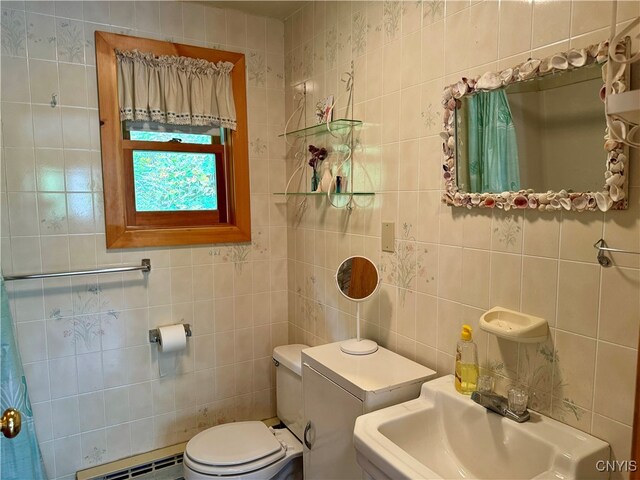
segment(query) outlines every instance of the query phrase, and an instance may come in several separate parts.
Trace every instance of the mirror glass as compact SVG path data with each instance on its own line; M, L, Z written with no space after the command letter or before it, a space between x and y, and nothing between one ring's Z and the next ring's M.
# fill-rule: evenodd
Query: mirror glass
M377 268L373 262L367 258L360 256L353 256L345 260L338 269L336 276L338 288L343 295L353 301L362 301L374 294L378 287L379 283L379 277Z
M457 184L460 191L474 193L513 191L531 189L537 192L568 190L577 191L598 191L602 187L605 155L603 145L606 122L599 93L603 83L600 65L592 64L582 68L566 71L511 84L504 88L462 97L460 108L456 110L456 150Z

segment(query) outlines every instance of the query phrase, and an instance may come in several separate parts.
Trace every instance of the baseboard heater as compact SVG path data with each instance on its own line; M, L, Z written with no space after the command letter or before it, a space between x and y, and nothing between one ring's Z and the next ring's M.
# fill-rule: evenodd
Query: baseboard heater
M183 455L186 443L181 443L119 460L87 469L78 471L76 475L76 480L127 480L131 479L142 480L178 480L183 478Z

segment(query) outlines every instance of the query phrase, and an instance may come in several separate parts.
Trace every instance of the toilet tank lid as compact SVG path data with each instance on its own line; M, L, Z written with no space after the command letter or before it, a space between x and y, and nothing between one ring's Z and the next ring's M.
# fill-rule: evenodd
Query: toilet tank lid
M302 371L302 364L301 353L303 349L308 348L308 345L300 344L292 344L290 345L283 345L274 348L273 354L273 358L281 364L301 377Z

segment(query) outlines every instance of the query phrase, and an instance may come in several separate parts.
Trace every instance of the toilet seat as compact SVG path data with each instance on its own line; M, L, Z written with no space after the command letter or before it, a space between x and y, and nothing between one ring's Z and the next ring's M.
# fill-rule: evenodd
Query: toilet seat
M264 468L276 462L284 457L287 451L265 424L258 421L248 421L219 425L208 429L194 436L188 443L185 450L184 461L189 468L206 475L217 476L239 475Z

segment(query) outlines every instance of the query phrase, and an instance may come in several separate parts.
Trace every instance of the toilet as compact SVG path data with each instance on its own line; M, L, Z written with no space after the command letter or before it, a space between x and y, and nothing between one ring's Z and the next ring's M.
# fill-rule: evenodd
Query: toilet
M286 428L271 428L259 421L249 421L230 423L215 426L197 434L186 445L183 463L185 480L210 480L214 478L233 480L302 480L302 444L303 426L302 377L301 352L307 345L295 344L276 347L273 352L273 359L276 366L276 385L277 415Z

